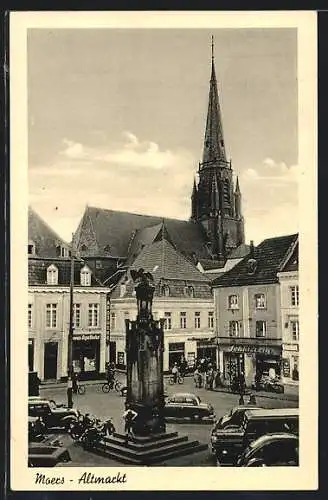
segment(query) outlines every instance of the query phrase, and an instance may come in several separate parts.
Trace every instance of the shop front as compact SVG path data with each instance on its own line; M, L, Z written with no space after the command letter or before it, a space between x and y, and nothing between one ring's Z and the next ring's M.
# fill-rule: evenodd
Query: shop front
M196 344L197 352L197 360L199 361L203 359L207 362L207 364L211 363L215 367L217 363L217 345L213 339L205 339L203 340L197 340Z
M74 334L73 347L73 366L74 372L78 373L80 379L82 380L95 379L99 377L100 359L100 334L87 334Z
M180 364L181 360L185 358L185 343L183 342L174 343L170 342L168 345L168 355L169 353L168 361L168 365L167 369L170 371L175 363Z
M298 385L299 381L299 348L298 344L290 343L283 343L282 366L282 372L283 384Z
M234 344L225 345L221 342L219 347L220 369L223 379L226 385L230 385L233 379L243 373L245 378L246 386L250 387L254 383L256 378L281 378L281 373L282 359L281 352L282 350L280 345L255 344Z

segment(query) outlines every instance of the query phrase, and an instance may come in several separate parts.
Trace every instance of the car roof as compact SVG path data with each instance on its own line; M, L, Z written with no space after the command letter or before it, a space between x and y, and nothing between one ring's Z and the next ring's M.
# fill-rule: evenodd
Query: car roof
M295 434L287 433L270 433L262 436L253 441L252 446L253 448L271 442L279 440L292 440L297 441L300 439Z
M44 404L45 403L49 403L49 400L45 399L35 398L31 398L30 400L30 397L28 403L40 403Z
M255 406L247 405L238 405L240 406L233 407L232 411L234 412L240 410L250 410L261 409L263 408L253 405Z
M298 417L299 415L299 409L297 408L290 408L268 409L261 409L258 408L254 409L249 409L246 413L248 417L254 419L259 418L284 417Z

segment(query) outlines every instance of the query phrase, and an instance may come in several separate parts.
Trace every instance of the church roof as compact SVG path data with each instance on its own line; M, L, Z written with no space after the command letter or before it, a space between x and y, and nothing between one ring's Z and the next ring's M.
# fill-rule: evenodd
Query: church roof
M244 243L242 243L236 248L232 250L229 254L229 259L239 259L244 257L248 255L250 251L250 246Z
M209 253L206 246L207 238L201 225L188 221L132 213L93 207L87 207L74 237L75 243L80 250L84 245L87 249L87 255L110 255L114 257L125 257L131 261L135 256L136 251L144 245L149 244L155 237L163 220L171 241L176 248L190 258L193 252L199 256L208 257Z
M254 250L254 258L256 262L256 269L254 273L250 275L248 263L250 256L246 256L235 266L231 270L214 280L212 284L213 287L224 287L276 283L278 280L277 275L286 258L294 247L298 234L277 237L266 239L257 247Z
M35 246L36 255L42 257L58 257L57 248L59 246L61 246L69 248L69 245L39 216L32 207L28 207L28 236L29 242L33 242Z

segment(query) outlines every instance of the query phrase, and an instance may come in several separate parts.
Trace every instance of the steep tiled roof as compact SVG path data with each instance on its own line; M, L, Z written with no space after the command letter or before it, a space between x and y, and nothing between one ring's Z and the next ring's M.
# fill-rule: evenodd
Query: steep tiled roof
M28 209L28 237L29 241L33 241L35 245L36 250L36 254L41 257L58 257L57 251L57 247L60 246L68 247L68 244L58 235L48 225L30 206Z
M188 260L176 250L173 247L170 243L165 240L154 243L144 248L131 266L134 269L142 268L146 271L151 272L155 280L163 279L172 279L203 282L209 282L208 277L199 271L194 264Z
M134 233L128 249L128 263L132 263L143 248L147 245L151 244L154 240L162 228L162 223L152 226L143 228L136 231Z
M28 282L29 286L46 285L50 287L53 286L70 286L70 277L71 263L70 259L55 259L47 258L49 259L34 257L29 257L28 262ZM52 264L58 268L58 285L47 285L47 269ZM85 264L80 261L75 261L74 268L74 287L80 287L80 273L81 269ZM102 286L98 280L94 278L93 273L91 276L91 286Z
M218 269L222 268L222 266L221 262L211 259L199 259L199 261L198 261L204 270L204 271Z
M283 272L298 271L299 246L298 242L298 240L295 246L295 247L292 251L287 257L285 261L281 267L280 268L280 272Z
M229 259L237 259L242 258L248 255L250 250L250 246L246 244L242 243L244 244L241 244L236 248L231 251L229 255Z
M87 207L73 239L80 249L84 245L87 247L89 255L98 255L109 254L116 257L128 257L132 250L143 244L142 240L146 239L148 244L152 237L153 233L157 230L156 226L160 225L163 221L163 217L143 215L131 213L91 207ZM206 245L207 239L204 231L200 224L194 222L181 220L164 218L165 227L169 234L171 241L179 250L182 253L189 256L194 252L200 257L209 258L209 253ZM149 232L139 233L137 241L133 241L137 235L136 231L145 229L149 227Z
M266 284L278 282L277 274L286 257L293 247L298 237L297 233L292 235L277 237L264 240L259 246L254 249L254 258L256 261L256 270L253 274L249 274L248 261L251 256L247 256L229 271L225 273L220 277L213 281L212 286L216 287L239 286L257 284Z

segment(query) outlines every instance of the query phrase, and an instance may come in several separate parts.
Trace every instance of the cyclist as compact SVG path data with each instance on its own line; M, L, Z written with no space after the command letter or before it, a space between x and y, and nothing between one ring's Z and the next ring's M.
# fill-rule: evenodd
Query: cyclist
M177 363L175 362L172 368L171 372L173 376L173 381L176 385L178 379L179 371L179 369Z
M113 387L115 379L115 363L113 362L111 362L108 369L107 374L107 380L108 384L110 387L111 388Z

